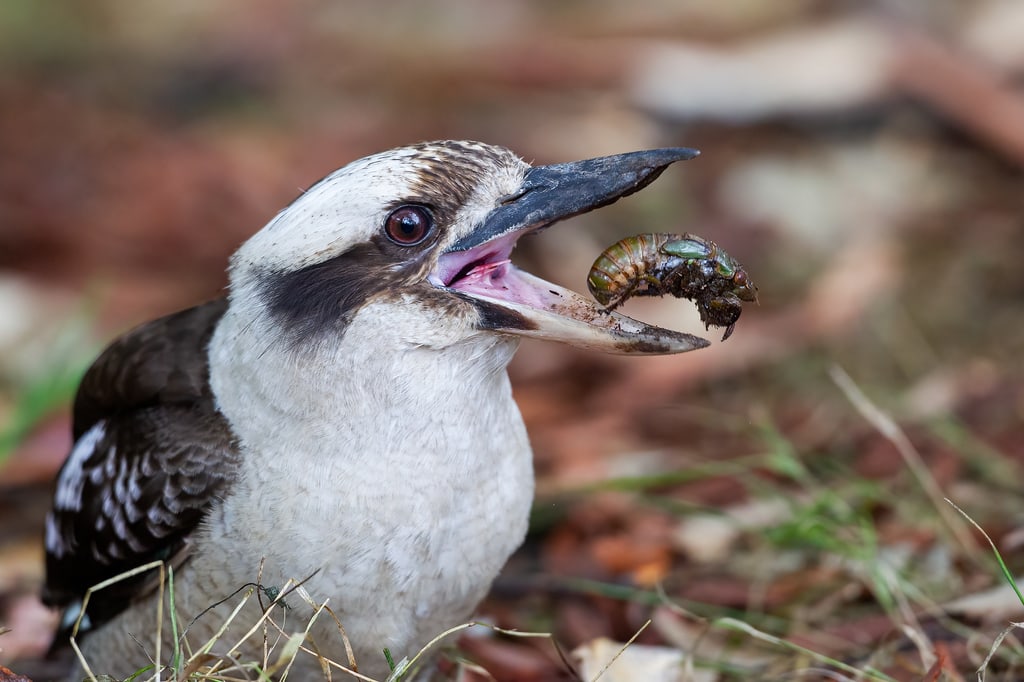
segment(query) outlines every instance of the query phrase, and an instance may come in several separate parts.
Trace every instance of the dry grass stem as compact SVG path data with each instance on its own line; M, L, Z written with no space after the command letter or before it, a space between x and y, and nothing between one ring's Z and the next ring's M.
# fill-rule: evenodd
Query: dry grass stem
M1001 645L1004 639L1015 629L1024 629L1024 622L1011 622L996 638L993 642L984 660L976 672L978 680L978 682L985 682L986 671L991 660Z
M904 432L892 418L872 403L850 376L839 365L832 365L829 370L830 376L858 412L884 437L895 447L916 480L930 500L947 527L968 556L973 556L979 548L974 538L943 503L946 499L918 452Z
M153 561L107 579L89 588L84 597L69 639L70 644L79 662L86 673L90 682L98 682L97 677L88 664L77 642L77 636L86 613L87 607L93 594L122 581L156 568L159 568L159 602L162 603L165 577L165 567L163 561ZM156 666L159 671L158 662Z
M623 653L652 622L649 618L629 639L598 673L590 682L597 682L607 671Z

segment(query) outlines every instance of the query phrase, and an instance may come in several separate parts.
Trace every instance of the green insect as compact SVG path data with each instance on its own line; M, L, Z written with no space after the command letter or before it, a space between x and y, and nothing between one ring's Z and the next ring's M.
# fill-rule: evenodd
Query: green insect
M694 301L706 326L726 327L722 341L730 336L741 313L743 301L757 302L757 290L740 264L714 242L692 234L677 235L660 233L646 233L625 238L606 249L594 262L588 278L588 287L595 299L611 312L631 296L661 296L669 294Z

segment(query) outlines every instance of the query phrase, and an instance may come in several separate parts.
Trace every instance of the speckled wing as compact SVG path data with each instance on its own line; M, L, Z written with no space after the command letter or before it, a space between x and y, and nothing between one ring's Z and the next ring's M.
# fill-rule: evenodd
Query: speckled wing
M74 446L58 477L53 507L46 521L46 583L42 598L53 606L73 605L95 584L155 559L187 558L189 536L236 475L237 450L230 427L215 407L208 380L209 373L206 349L216 324L226 309L226 300L216 300L143 325L112 343L84 375L75 401L73 423ZM145 575L107 587L88 607L88 617L94 625L122 611L148 582Z

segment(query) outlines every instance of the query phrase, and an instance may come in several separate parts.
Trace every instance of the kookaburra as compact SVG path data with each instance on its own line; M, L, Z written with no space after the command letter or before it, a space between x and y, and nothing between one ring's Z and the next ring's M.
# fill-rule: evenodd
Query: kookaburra
M469 618L506 560L524 538L533 491L532 450L505 371L522 335L616 353L665 354L706 346L698 337L644 325L516 268L508 260L518 238L631 194L654 180L666 166L697 154L685 147L645 151L534 168L504 148L472 142L444 141L399 148L353 162L313 185L243 245L230 260L228 295L141 326L112 343L85 374L74 403L73 448L59 475L52 510L46 520L47 575L44 598L74 614L89 587L146 562L163 559L174 567L174 604L178 624L194 647L217 633L236 602L226 599L257 580L266 587L306 579L303 587L315 600L327 602L344 627L361 673L382 679L388 674L383 648L396 660L413 654L440 632ZM125 676L153 662L159 593L151 571L93 594L86 613L90 629L79 639L94 672ZM340 664L349 661L336 623L321 613L306 644ZM255 598L248 601L219 642L227 648L262 615ZM313 609L295 595L282 611L287 631L302 631ZM299 652L292 679L320 679L321 667L314 656ZM239 649L239 659L260 660L264 642L258 634ZM171 627L164 622L164 664L169 656Z

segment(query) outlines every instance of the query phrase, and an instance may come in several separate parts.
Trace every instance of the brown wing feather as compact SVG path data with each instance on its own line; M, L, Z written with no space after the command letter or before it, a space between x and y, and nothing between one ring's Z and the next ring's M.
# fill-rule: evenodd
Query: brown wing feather
M100 420L132 410L160 405L193 404L199 400L211 398L206 357L206 348L215 326L227 308L227 299L218 299L144 324L114 341L97 359L83 377L74 403L73 436L76 441L90 428Z
M215 407L209 386L206 347L227 302L218 300L145 324L114 342L97 360L83 378L75 402L73 431L76 443L60 473L53 508L47 520L47 578L43 599L52 605L66 605L80 599L91 586L151 560L180 555L187 547L188 537L233 478L237 453L230 427ZM110 618L128 605L147 579L143 576L105 589L102 600L89 603L89 616L94 624Z

